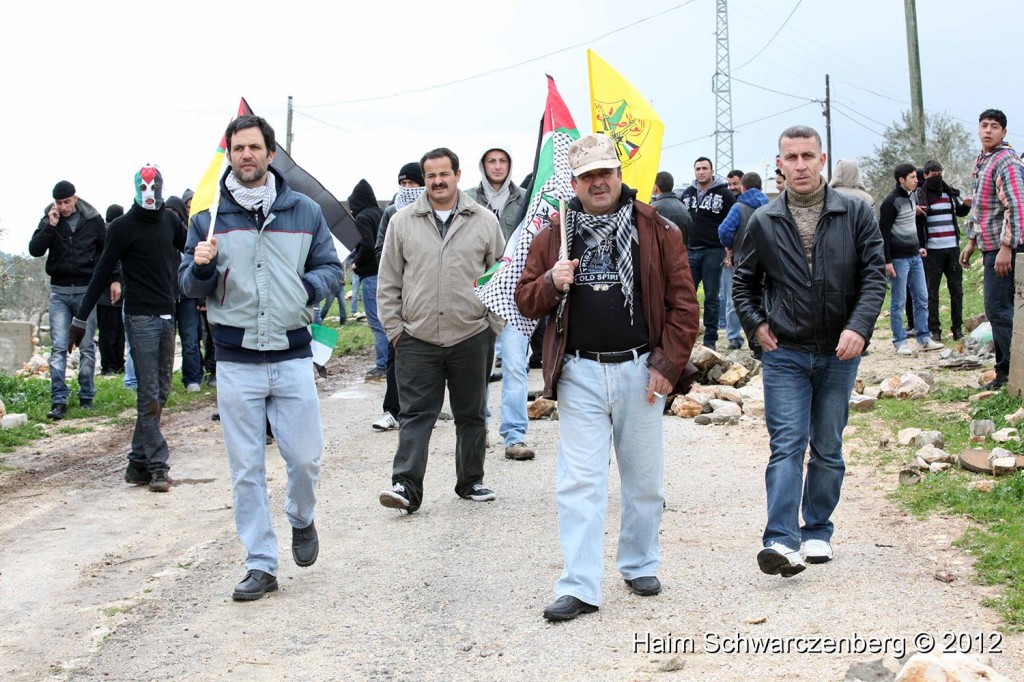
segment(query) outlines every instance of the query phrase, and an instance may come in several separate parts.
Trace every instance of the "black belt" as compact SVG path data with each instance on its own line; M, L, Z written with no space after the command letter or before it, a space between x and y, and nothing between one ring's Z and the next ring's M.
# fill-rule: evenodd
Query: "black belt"
M622 351L600 352L581 351L579 350L569 352L569 354L574 355L579 358L595 361L604 364L615 364L638 359L639 356L651 350L649 344L644 344L635 348Z

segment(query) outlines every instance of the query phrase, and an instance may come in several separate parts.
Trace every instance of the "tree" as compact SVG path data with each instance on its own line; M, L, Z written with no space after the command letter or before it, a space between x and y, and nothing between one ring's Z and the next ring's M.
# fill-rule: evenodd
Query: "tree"
M11 320L24 320L33 322L38 328L41 324L43 314L47 311L50 291L49 280L45 272L45 258L36 258L21 256L13 256L0 253L0 319Z
M895 186L893 171L899 163L911 163L921 168L927 160L936 160L943 166L943 177L950 186L960 189L965 195L970 193L970 179L976 152L970 134L963 124L943 114L925 115L926 137L925 148L921 150L910 111L903 111L900 122L885 128L882 143L876 147L872 156L861 158L859 164L864 182L868 190L876 199L876 207Z

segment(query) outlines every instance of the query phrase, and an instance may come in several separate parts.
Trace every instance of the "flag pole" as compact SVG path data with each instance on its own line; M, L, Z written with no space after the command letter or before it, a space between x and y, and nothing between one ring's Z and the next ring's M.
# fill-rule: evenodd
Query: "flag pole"
M561 260L568 260L567 245L566 219L565 212L565 203L563 199L559 198L559 205L560 231L561 242L560 249Z

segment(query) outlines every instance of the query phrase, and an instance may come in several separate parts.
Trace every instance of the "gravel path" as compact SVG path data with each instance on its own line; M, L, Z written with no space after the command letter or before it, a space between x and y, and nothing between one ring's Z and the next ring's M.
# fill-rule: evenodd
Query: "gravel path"
M846 647L874 638L890 638L889 652L913 651L916 632L985 634L999 631L999 617L980 603L990 592L972 582L971 557L950 546L966 526L961 519L914 520L885 499L894 482L863 465L851 465L837 517L836 559L789 580L761 575L755 561L764 519L763 467L769 450L762 421L726 427L695 426L691 420L665 417L667 509L662 526L662 595L643 599L627 592L614 567L618 479L612 475L603 606L598 613L553 626L540 618L561 567L553 489L558 422L531 422L528 440L539 452L534 462L508 462L499 446L489 452L486 481L499 493L495 503L465 502L454 495L454 424L440 421L433 435L423 508L410 518L380 507L375 497L388 483L397 434L371 431L385 387L357 380L366 358L345 359L320 387L326 446L317 521L322 547L317 565L301 570L290 561L288 528L281 506L285 473L274 446L267 462L276 527L283 542L279 592L252 604L233 603L229 592L242 575L243 551L235 535L230 508L230 484L219 428L204 409L166 419L176 485L168 495L157 495L119 482L130 432L123 427L49 439L6 458L25 473L0 475L0 623L0 677L9 680L230 680L549 680L841 680L852 663L880 658L875 653L795 653L827 637ZM1014 678L1024 669L1023 635L1007 635L993 661L999 672ZM794 637L789 654L728 653L729 646L752 647ZM933 578L940 568L957 576L949 585ZM496 424L500 392L495 384L490 398Z

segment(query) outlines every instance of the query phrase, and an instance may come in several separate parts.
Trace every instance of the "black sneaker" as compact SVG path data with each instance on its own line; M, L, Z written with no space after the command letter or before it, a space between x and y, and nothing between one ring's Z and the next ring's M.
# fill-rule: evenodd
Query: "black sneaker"
M67 405L63 403L53 403L50 410L46 415L49 419L56 420L62 419L66 415L67 409Z
M248 571L242 581L236 586L232 595L232 599L236 601L250 601L257 600L266 594L278 590L278 583L276 577L261 570L253 569Z
M478 483L473 485L470 493L462 496L465 499L476 501L492 501L496 499L496 493L482 483Z
M991 391L996 391L1000 390L1004 386L1005 386L1008 380L1007 377L997 376L996 378L982 386L982 390Z
M152 477L148 470L141 470L130 464L126 468L124 479L126 483L137 485L145 485L150 483Z
M93 399L80 399L79 404L80 402L80 408L86 410L93 410Z
M158 472L151 475L151 479L149 482L149 491L163 493L169 492L172 481L166 472Z
M381 505L390 508L403 510L410 514L410 503L403 483L394 483L391 489L383 491L379 494L379 501Z

